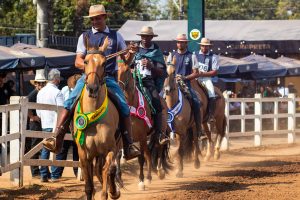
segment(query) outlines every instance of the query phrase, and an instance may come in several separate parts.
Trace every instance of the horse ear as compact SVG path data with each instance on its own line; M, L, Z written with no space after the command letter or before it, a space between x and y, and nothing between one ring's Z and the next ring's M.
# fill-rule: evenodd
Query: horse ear
M174 66L176 63L176 57L174 55L172 58L172 62L171 62Z
M99 47L99 50L103 52L105 52L109 44L109 41L108 36L107 36L104 41L102 45L102 46Z

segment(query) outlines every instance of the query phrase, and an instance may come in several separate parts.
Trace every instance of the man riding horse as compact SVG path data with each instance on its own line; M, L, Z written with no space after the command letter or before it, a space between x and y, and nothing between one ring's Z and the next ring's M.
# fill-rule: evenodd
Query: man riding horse
M141 36L141 40L138 47L138 50L134 58L134 65L137 75L137 79L142 87L146 88L146 96L148 93L151 97L151 103L154 108L154 126L156 135L159 139L159 143L162 144L167 143L168 137L162 131L162 107L160 99L159 93L162 89L164 80L166 76L166 66L164 60L163 54L158 45L152 42L153 37L159 36L154 33L152 27L143 26L141 30L137 35Z
M169 62L170 64L175 57L176 62L175 65L175 72L178 80L183 80L186 85L188 88L190 95L188 95L188 97L192 103L192 108L194 115L197 133L197 137L198 135L199 139L202 133L201 122L201 116L200 109L201 105L196 93L192 87L191 88L190 80L192 80L195 78L193 74L197 74L197 73L196 69L192 69L192 55L193 55L187 48L188 41L186 34L178 34L175 40L176 42L177 47L177 51L174 52L170 54L167 60L168 64Z
M87 45L98 47L102 45L107 36L109 40L109 45L106 51L102 53L106 56L127 48L123 37L117 32L108 28L106 25L107 14L103 5L94 5L90 6L89 13L86 17L91 19L92 24L92 28L81 35L78 40L76 55L75 66L83 71L85 66L85 58L89 51L87 51ZM137 157L140 153L138 149L134 146L131 137L132 130L130 116L130 111L123 93L116 80L117 70L118 69L117 65L116 58L108 59L105 68L105 81L109 91L110 98L113 99L120 112L121 120L120 127L123 141L124 155L127 160ZM75 87L66 101L65 101L63 110L57 121L57 127L55 131L56 137L48 138L43 141L44 146L51 151L56 153L61 151L63 140L74 112L74 107L76 106L76 102L84 87L86 76L85 73L77 82ZM136 48L132 45L130 45L130 49L126 55L120 55L124 61L131 64ZM89 44L85 42L89 39Z
M208 106L209 108L208 112L209 112L208 122L215 122L214 113L215 113L216 101L216 97L213 84L212 81L212 77L217 75L217 71L219 68L217 57L210 52L210 49L211 45L210 40L206 38L202 38L200 43L200 51L196 52L192 57L193 67L195 69L197 69L193 75L192 74L193 78L198 78L198 81L204 84L207 89L209 98Z

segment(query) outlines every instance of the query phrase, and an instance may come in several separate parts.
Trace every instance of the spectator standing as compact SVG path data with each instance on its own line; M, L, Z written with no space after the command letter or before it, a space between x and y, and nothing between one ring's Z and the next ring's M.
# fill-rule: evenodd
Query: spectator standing
M39 69L41 70L36 70L35 80L30 80L30 82L35 88L28 96L29 103L30 102L36 102L37 95L38 91L39 91L46 85L47 81L44 74L44 69ZM28 127L26 127L30 130L37 131L42 131L41 123L40 119L37 115L36 110L32 109L29 109L28 112ZM26 138L25 145L25 154L29 151L40 142L43 141L39 138ZM40 175L39 167L37 166L31 166L31 171L32 177L39 177ZM40 151L33 156L32 155L32 159L38 159L40 155Z
M39 92L37 96L37 103L48 104L59 106L63 106L63 95L59 89L58 90L58 86L60 82L60 73L57 69L53 69L49 72L48 77L48 82L45 87L42 88ZM48 132L52 132L55 127L56 118L56 114L55 111L43 110L37 110L37 114L40 118L41 120L42 130ZM51 174L49 172L49 168L46 166L41 166L40 170L41 176L41 182L48 182L48 179L49 173L51 177L51 181L53 182L57 181L60 177L60 175L58 167L52 166L51 167ZM43 148L41 152L41 159L49 159L50 153L47 149ZM56 160L60 160L61 155L57 153L56 158Z
M79 158L77 146L75 142L73 141L64 141L61 153L59 154L60 156L60 160L66 160L67 158L69 148L72 147L73 157L73 161L79 161ZM67 82L67 86L64 86L61 91L64 97L64 101L66 101L68 99L71 92L74 88L76 84L76 83L81 76L80 74L76 74L68 78ZM78 171L78 168L76 167L73 168L74 174L77 178ZM62 176L62 172L63 174L64 167L58 167L59 169L60 176ZM72 131L73 130L68 131L71 133Z

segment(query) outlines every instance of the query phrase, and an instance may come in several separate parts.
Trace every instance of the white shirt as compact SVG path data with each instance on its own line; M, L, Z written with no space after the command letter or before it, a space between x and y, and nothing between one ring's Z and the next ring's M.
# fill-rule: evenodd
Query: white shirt
M63 93L64 101L66 101L69 97L70 93L72 90L71 88L70 90L68 86L64 86L61 90L62 95Z
M50 82L48 82L45 87L44 87L38 92L37 97L37 103L46 104L56 105L59 106L63 106L64 98L63 100L63 95L57 86ZM54 127L56 123L56 116L57 116L55 111L45 110L35 110L37 111L37 115L39 116L41 120L41 124L43 129L48 128L52 128L52 129L56 128Z

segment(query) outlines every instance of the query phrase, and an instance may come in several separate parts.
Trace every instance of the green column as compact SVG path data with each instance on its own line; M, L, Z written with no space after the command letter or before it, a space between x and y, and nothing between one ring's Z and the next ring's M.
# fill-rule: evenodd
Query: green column
M204 13L205 7L204 0L188 0L188 32L189 40L192 42L189 42L189 49L191 52L199 50L199 46L198 42L200 42L201 38L204 37Z

